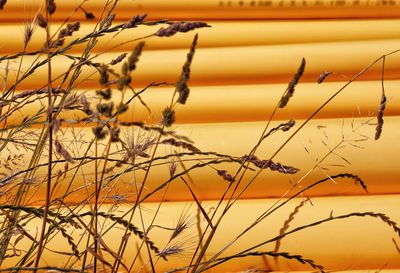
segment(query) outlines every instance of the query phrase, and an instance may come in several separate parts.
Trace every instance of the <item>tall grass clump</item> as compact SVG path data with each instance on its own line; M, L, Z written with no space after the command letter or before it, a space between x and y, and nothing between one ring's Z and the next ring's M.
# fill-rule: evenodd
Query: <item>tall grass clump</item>
M310 201L308 191L322 184L341 179L356 183L360 190L367 192L368 183L357 174L346 171L336 173L302 187L295 183L273 206L266 208L250 224L231 234L223 224L245 193L262 172L272 172L289 177L299 172L298 168L277 160L288 143L330 102L371 67L382 61L382 97L378 106L375 139L379 139L383 131L384 113L387 100L384 88L384 61L397 51L386 54L361 71L332 95L303 122L298 124L292 119L272 126L275 114L289 104L307 66L306 60L302 59L297 70L268 118L258 140L245 155L223 154L200 147L189 137L174 128L178 111L190 98L191 63L196 57L197 42L202 38L195 33L176 82L151 82L141 89L134 88L136 67L140 67L140 59L146 52L146 38L164 39L179 34L192 35L197 29L211 26L204 22L178 22L167 20L147 20L146 14L136 15L126 22L115 22L115 9L118 4L117 0L107 2L100 14L94 14L80 5L75 12L83 12L86 19L96 23L91 33L80 35L79 30L83 22L66 20L56 29L51 16L57 12L57 1L46 0L43 9L25 26L22 51L0 57L3 80L0 101L0 149L1 155L0 193L0 271L15 272L194 272L201 272L213 269L229 262L259 257L266 261L263 269L252 268L248 272L279 270L279 262L283 259L306 265L309 269L325 272L324 265L302 255L281 250L285 238L317 226L328 225L341 219L372 218L386 225L400 237L400 227L384 213L370 211L339 214L333 212L325 217L291 228L297 216ZM136 105L142 105L148 112L153 113L143 96L146 92L155 92L159 86L171 87L171 95L163 110L158 125L121 117ZM147 36L132 39L132 50L105 61L101 57L108 51L119 47L97 50L96 45L100 38L115 39L121 32L138 27L158 26L157 31ZM225 188L212 207L203 200L195 185L208 177L197 177L198 170L212 170ZM251 241L233 253L229 248L280 212L285 216L275 236L257 237L257 242ZM178 184L184 188L190 201L177 211L167 209L168 194ZM275 134L287 135L286 139L270 157L264 158L256 151ZM30 50L29 45L36 32L44 32L46 37L40 49ZM61 75L55 75L53 69L60 62L69 63ZM344 138L325 155L331 157L335 150L352 141ZM230 234L224 244L214 246L220 232ZM42 84L36 76L39 70L46 70L46 81ZM330 72L325 72L317 81L321 84ZM7 1L0 1L0 9L7 9ZM84 48L77 54L69 53L76 47ZM154 172L162 174L155 181ZM82 86L89 86L84 92ZM219 251L210 251L211 247Z

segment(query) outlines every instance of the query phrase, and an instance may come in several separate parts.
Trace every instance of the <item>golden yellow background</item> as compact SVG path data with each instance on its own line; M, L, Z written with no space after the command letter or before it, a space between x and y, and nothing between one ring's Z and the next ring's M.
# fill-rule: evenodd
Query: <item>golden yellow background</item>
M350 4L337 6L326 3L317 6L310 0L305 8L299 4L267 7L256 1L177 0L171 1L144 0L140 1L122 1L117 13L117 22L124 22L137 13L148 13L150 19L205 20L213 27L178 34L171 38L150 37L133 76L133 85L139 89L153 81L175 82L178 78L194 33L199 33L199 43L192 66L188 104L177 108L177 122L172 129L192 139L200 150L243 156L249 152L259 137L270 115L303 58L307 61L305 73L287 107L277 112L270 128L293 118L298 123L291 131L278 133L265 141L257 153L260 158L268 159L301 123L326 100L365 67L384 54L400 49L400 1L370 1L361 1L357 7ZM227 217L206 256L211 257L260 214L280 199L293 193L292 183L304 188L315 181L340 172L350 172L359 175L367 184L369 192L365 193L351 181L340 179L323 184L306 193L313 203L307 203L292 225L298 226L327 217L355 211L373 211L385 213L395 221L400 222L400 53L386 58L385 89L387 100L382 138L374 141L376 117L381 95L382 65L380 61L348 87L323 109L273 160L301 169L298 174L291 176L265 170L250 186ZM367 272L384 268L387 273L400 272L400 254L394 242L400 243L399 237L388 227L376 219L359 218L336 221L296 234L283 240L281 250L303 255L334 271ZM10 1L0 13L0 38L0 55L13 54L23 49L24 26L42 6L40 0ZM149 222L161 198L170 201L163 204L157 224L170 226L187 207L195 215L195 205L185 185L175 180L164 195L164 189L144 201L145 223ZM142 98L153 111L149 114L143 106L136 102L120 118L123 122L142 121L149 125L157 124L174 91L173 87L149 88ZM101 38L94 49L99 55L97 62L108 62L123 52L131 51L137 39L154 33L159 27L141 26L121 33L111 39L112 35ZM229 248L225 254L232 254L260 241L277 235L282 224L300 200L296 199ZM206 168L192 172L193 189L208 209L214 207L227 186L214 169ZM111 196L123 194L127 203L118 207L119 214L137 197L131 183L133 172L128 172L117 179L109 181L109 190L102 197L102 210L107 211L113 206ZM83 156L87 142L78 147L72 144L77 135L89 142L93 137L90 127L79 124L62 127L59 138L75 157ZM81 0L58 1L51 28L55 32L66 15L83 21L78 35L89 33L95 26L94 22L84 21L82 12L72 13ZM89 162L85 168L88 172L76 176L72 184L74 191L65 201L76 203L92 198L94 162ZM74 91L95 101L95 89L98 85L98 75L94 69L85 68ZM11 115L2 126L18 125L27 116L31 116L46 105L47 97L39 97ZM264 266L260 257L249 259L241 259L221 265L215 272L235 272ZM18 92L47 86L47 68L43 67L20 85ZM10 63L0 62L0 71L4 72L7 65L11 73L3 84L8 86L14 82L20 61L24 71L35 58L28 56ZM150 173L146 191L153 190L169 177L168 166L155 167ZM53 77L63 74L72 62L68 58L57 56L52 63ZM44 187L39 186L27 195L27 204L44 205ZM45 30L37 28L27 50L39 50L45 41ZM167 263L160 261L156 265L159 272L184 264L191 256L173 258ZM279 260L278 271L298 271L311 269L298 263ZM123 232L115 229L103 239L117 250ZM31 151L2 150L2 161L14 154L24 154L26 160L19 167L27 166ZM52 198L63 195L71 178L68 176L55 187ZM89 11L99 15L103 1L89 1L83 6ZM78 119L83 117L82 112L70 110L60 114L63 119ZM59 262L59 256L45 250L43 258L48 265ZM46 180L46 165L35 173L38 183ZM320 85L315 82L323 71L335 72ZM151 239L160 242L165 241L165 234L155 231ZM65 243L59 238L49 244L62 251ZM111 157L121 158L121 146L112 147ZM233 175L239 166L230 164L220 166ZM348 143L355 139L365 139L358 148ZM41 227L39 219L28 227L31 231ZM84 47L78 45L68 53L79 54ZM41 132L38 126L31 129L33 138ZM328 153L335 145L339 145L338 155ZM161 147L160 154L173 151L170 147ZM122 133L125 137L135 134L128 129ZM114 92L113 101L120 102L120 95ZM133 242L128 248L127 254L135 251ZM254 172L248 172L245 181L253 178ZM65 165L55 164L55 172ZM197 234L194 225L188 233ZM39 121L46 121L44 114ZM189 253L194 246L188 246Z

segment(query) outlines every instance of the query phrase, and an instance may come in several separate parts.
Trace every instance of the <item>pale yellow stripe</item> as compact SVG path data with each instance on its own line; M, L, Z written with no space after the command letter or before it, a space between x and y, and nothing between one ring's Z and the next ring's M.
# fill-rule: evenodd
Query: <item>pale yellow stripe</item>
M400 265L399 253L395 249L392 238L398 242L398 237L391 227L377 218L367 217L353 217L345 219L333 221L292 234L283 239L280 250L294 255L298 254L307 259L311 259L324 266L326 270L335 270L360 269L365 270L380 269L384 264L386 269L398 269ZM398 223L400 219L398 208L400 204L400 195L387 195L385 196L344 197L312 198L312 204L306 203L290 224L289 230L316 221L327 218L331 215L337 216L353 212L365 212L370 211L383 213ZM256 220L258 216L274 205L277 199L264 199L260 200L243 200L236 203L221 223L206 255L208 259L224 247L243 230ZM258 225L225 251L222 256L234 254L263 241L270 239L278 235L283 223L301 200L294 200L280 209ZM188 264L198 240L196 223L179 236L171 245L179 244L185 251L180 255L169 257L168 262L155 258L157 272L162 272ZM161 205L154 224L166 227L174 227L179 216L186 210L189 216L195 219L196 215L196 204L176 203L172 202ZM256 267L264 267L262 257L236 259L214 269L220 272L234 272ZM108 234L102 234L101 238L113 251L117 251L125 230L116 226ZM159 247L163 250L172 232L153 227L147 236ZM64 266L68 258L47 250L43 251L42 265L53 265ZM309 266L301 264L297 262L280 259L279 266L274 269L283 271L312 270ZM130 265L136 253L136 242L142 242L132 233L124 255L124 262ZM142 205L144 225L148 227L158 207L159 203L151 203ZM63 237L59 234L45 245L53 250L66 251L70 249ZM25 226L25 230L33 236L40 228L42 219L34 219ZM82 236L83 230L78 230L65 226L68 233L72 234L75 243ZM132 207L127 205L120 205L112 212L117 215L121 215ZM26 250L32 244L25 236L16 246ZM217 205L216 201L201 203L207 212ZM138 210L131 223L142 229ZM2 267L10 266L17 261L16 257L5 260ZM144 246L142 255L145 264L149 260ZM273 250L274 242L258 250ZM79 245L79 250L83 251L86 243L85 238ZM107 212L111 210L112 206L102 206L101 210ZM266 257L271 266L275 266L272 257ZM104 219L99 217L99 226L103 227ZM110 226L111 221L107 220L103 230ZM109 262L113 261L109 255L103 254ZM77 258L72 258L68 265L73 264ZM90 207L84 207L80 212L88 211ZM385 270L384 273L393 273L397 271ZM204 229L206 221L202 220L201 225ZM84 222L89 223L89 217L85 217ZM73 266L79 268L80 260ZM61 213L68 216L68 209ZM351 273L358 273L361 271L345 271ZM139 269L141 265L137 263L135 269ZM124 272L123 268L119 269Z
M359 175L366 182L370 193L378 194L399 193L400 172L398 166L398 141L400 134L398 127L400 117L386 117L381 138L378 142L374 140L376 118L337 119L313 120L277 155L274 161L301 169L298 173L291 176L267 170L263 171L241 198L251 198L280 197L292 188L291 183L296 183L301 188L329 175L347 172ZM178 125L174 128L178 134L187 136L193 140L196 147L205 152L211 151L240 157L246 155L257 142L266 122ZM110 202L115 194L121 194L131 201L136 199L135 183L142 183L144 171L126 172L130 165L123 165L106 174L106 178L103 183L108 186L101 192L105 202ZM190 171L193 182L193 189L201 200L220 198L229 183L220 178L215 169L208 167ZM93 145L86 154L89 143L93 138L92 128L64 128L56 136L63 144L70 154L76 157L91 157L95 155ZM93 192L94 166L93 160L88 160L79 170L73 180L70 191L76 191L65 199L72 202L84 201ZM328 181L307 192L309 196L321 195L364 194L363 189L348 179L337 179L337 181ZM155 161L145 186L145 195L169 179L169 160ZM47 152L43 152L41 161L44 165L35 172L35 184L28 194L27 202L43 202L47 168ZM10 155L23 155L23 160L17 160L16 165L10 165L12 171L3 167L2 171L8 176L26 167L32 153L9 142L1 155L4 161ZM285 133L280 131L264 141L256 154L261 159L268 159L290 135L291 131ZM184 184L178 178L171 183L166 196L166 200L191 200L191 196ZM122 139L128 143L142 144L148 137L156 137L155 133L151 134L138 130L125 130L121 132ZM63 196L78 163L70 164L67 178L58 182L53 197ZM13 140L34 143L39 129L32 129L32 134L22 133L13 136ZM110 159L121 160L127 152L119 145L113 144ZM186 152L184 149L161 145L158 149L159 156L176 152ZM238 168L239 164L222 164L213 166L234 175ZM190 157L182 158L187 168L199 162ZM248 171L242 182L247 182L254 177L256 172ZM54 173L64 170L64 163L55 164ZM18 182L23 178L19 177L4 188L5 192ZM99 155L103 154L105 142L100 142L98 148ZM162 192L151 196L148 200L160 200ZM109 182L110 175L123 173ZM135 164L147 160L143 158L136 158ZM112 160L106 167L112 167L117 162ZM280 123L276 121L271 123L270 129ZM292 132L302 123L300 119ZM216 158L212 154L206 158ZM177 172L183 171L179 166ZM3 200L9 196L5 193ZM330 148L335 152L330 154ZM55 159L60 157L56 154Z
M194 1L176 0L172 1L142 0L140 1L120 1L118 7L115 11L119 19L129 19L133 16L139 13L148 13L151 18L164 19L164 18L175 19L190 19L194 20L205 19L274 19L325 18L379 18L398 17L399 7L399 1L370 1L364 0L358 5L353 4L353 1L345 1L345 5L338 3L340 1L319 1L311 0L294 2L290 0L283 1L277 0L268 1L260 0L210 0ZM26 0L24 1L8 1L3 11L1 12L2 20L21 20L25 18L33 17L42 6L42 2L34 0ZM57 11L53 16L55 19L60 20L72 15L75 8L83 2L79 0L71 0L57 2ZM105 1L88 1L82 6L97 16L101 14ZM85 14L80 11L75 15L76 18L83 19Z
M234 122L267 120L287 87L287 84L265 84L263 85L245 85L192 87L186 104L176 106L176 123ZM318 114L318 118L368 117L375 114L380 103L381 95L381 81L360 81L352 84L347 87ZM308 117L334 93L344 86L345 82L327 82L322 84L312 83L302 83L297 86L294 96L285 108L277 111L273 120L304 119ZM170 103L175 87L163 87L161 88L151 88L142 94L141 98L151 110L151 114L137 99L130 103L128 111L119 116L119 120L127 122L138 121L155 124L160 123L162 112ZM40 117L36 122L44 122L47 117L46 107L47 99L45 95L33 96L27 101L13 104L6 122L8 126L20 124L27 117L32 117L40 112ZM385 81L387 101L385 116L400 115L400 99L397 95L400 88L400 81ZM76 120L88 117L81 110L65 110L58 116L64 119ZM99 101L94 90L75 90L73 94L80 95L84 93L94 110ZM116 107L121 101L121 92L113 91L111 100ZM134 94L128 91L124 100L126 101ZM0 122L5 122L5 114Z
M307 60L306 70L302 81L314 81L324 70L344 74L346 79L352 77L373 61L382 55L398 49L399 40L380 40L376 41L303 44L243 47L213 48L200 49L196 52L192 66L191 85L233 84L284 82L290 82L303 57ZM160 81L175 82L179 77L182 65L185 61L188 50L177 49L175 50L158 50L143 52L136 70L132 75L132 82L134 86L143 86L154 81ZM47 86L47 65L36 70L28 79L23 81L18 85L18 89L29 88L38 88ZM76 84L81 83L79 87L92 86L99 86L98 82L99 76L94 68L84 67ZM400 54L395 54L386 58L386 68L385 75L386 79L397 78L400 68ZM65 73L72 62L65 57L58 56L52 59L52 71L53 79ZM382 64L376 64L361 79L380 79ZM13 61L9 67L10 72L6 82L8 87L15 82L18 65L18 61ZM104 54L92 60L95 62L106 63L117 57L120 53L114 52ZM26 56L23 61L22 69L24 72L36 57ZM7 63L2 61L0 68L4 72ZM335 80L343 80L343 76L337 76ZM120 64L114 70L119 71ZM55 80L54 85L61 81Z
M200 36L198 47L213 47L246 46L276 44L322 42L331 42L361 40L396 39L400 38L396 29L400 28L400 20L340 20L334 21L319 21L235 21L231 22L215 21L207 22L213 27L196 30ZM95 50L100 50L111 47L118 46L115 50L122 50L131 51L134 46L134 43L121 44L131 40L152 34L165 25L158 26L143 26L132 29L126 29L114 37L115 33L109 34L99 38ZM12 54L23 50L24 24L1 24L0 29L0 34L7 37L7 33L14 33L9 39L0 41L0 53L5 54ZM152 37L146 39L146 49L179 48L188 48L192 39L192 35L188 33L181 33L168 38ZM45 31L40 28L35 28L33 37L28 46L27 51L38 50L42 48L46 38ZM95 23L81 23L80 31L76 32L72 38L67 38L65 43L92 32L95 28ZM69 52L81 52L87 44L82 44L72 48ZM53 33L59 31L60 23L55 23L50 27ZM121 21L114 24L121 24Z

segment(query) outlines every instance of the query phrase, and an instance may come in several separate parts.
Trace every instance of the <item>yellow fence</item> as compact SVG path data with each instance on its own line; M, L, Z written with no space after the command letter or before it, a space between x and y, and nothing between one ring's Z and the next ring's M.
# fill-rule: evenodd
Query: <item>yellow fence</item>
M280 253L300 254L329 270L359 273L374 270L390 273L400 271L399 230L394 222L400 223L400 129L400 54L394 52L400 49L400 1L305 1L217 0L125 1L118 3L113 27L123 24L137 14L148 13L148 21L164 19L191 21L205 20L211 26L168 37L157 37L156 32L167 24L136 27L101 35L89 56L82 59L87 43L80 43L50 59L53 94L69 92L71 106L60 96L53 98L53 105L67 107L58 116L60 128L54 132L54 140L62 146L54 149L50 192L52 219L60 212L83 220L76 223L81 229L65 224L47 240L39 265L49 269L82 268L82 258L64 255L72 249L82 253L93 245L91 232L81 236L91 224L90 218L97 197L99 212L97 233L101 234L95 254L88 254L86 264L93 264L93 256L98 259L106 272L110 272L122 241L126 238L124 221L130 221L146 235L131 234L119 267L119 272L126 272L132 263L132 272L149 271L163 272L190 264L201 233L208 224L204 214L219 216L229 197L237 200L220 225L202 261L246 253L277 250L274 239L286 221L286 231L307 225L312 225L281 239ZM33 265L34 258L19 264L22 254L38 241L43 222L43 209L46 204L46 187L48 179L48 144L44 145L38 159L35 148L46 133L48 113L48 53L45 48L46 30L35 25L31 40L24 47L24 35L39 11L45 15L44 0L7 1L0 13L1 132L0 137L0 206L3 234L11 211L22 209L18 217L36 216L24 226L16 226L6 253L14 253L2 262L0 268ZM99 66L133 49L143 39L146 43L132 76L131 89L121 92L114 88L111 100L116 107L121 101L129 101L127 111L118 115L121 141L109 146L109 139L95 140L93 129L96 120L81 108L87 102L94 106L99 103ZM64 20L81 20L81 28L52 53L97 30L105 1L55 1L57 9L49 21L49 35L58 35ZM236 272L248 270L298 271L311 270L310 263L303 264L294 256L287 259L255 254L248 257L236 257L213 268L198 266L198 270L208 269L212 272ZM170 103L195 33L199 34L189 81L190 93L186 104L176 106L176 121L172 128L157 129L165 109ZM170 247L171 229L182 214L187 215L190 225L176 245L182 252L165 260L144 247L138 251L147 235L162 251ZM277 128L292 119L297 123L289 131L276 130L261 143L256 153L257 160L248 160L245 175L228 186L227 175L234 175L259 140L265 127ZM277 104L299 66L303 57L306 61L305 71L286 109L276 109ZM378 141L374 139L383 89L386 97L382 135ZM78 77L65 73L75 65L89 61ZM45 64L25 77L25 73L41 61ZM257 166L258 161L272 159L273 165ZM129 213L134 204L141 204L131 220ZM120 219L117 226L111 227L110 214ZM167 82L161 86L151 86L138 96L142 89L155 82ZM120 73L123 61L111 67L115 73ZM295 208L299 211L292 222L287 220ZM273 211L296 193L298 197ZM253 224L259 216L266 216L254 228ZM301 192L320 179L321 184ZM28 189L17 201L21 188ZM148 144L151 150L137 151ZM102 186L100 195L96 197L96 188ZM46 226L57 229L50 220ZM202 213L195 202L202 202ZM72 157L67 165L65 153ZM340 173L352 173L362 178L346 175ZM88 21L91 13L97 18ZM138 193L143 181L146 186Z

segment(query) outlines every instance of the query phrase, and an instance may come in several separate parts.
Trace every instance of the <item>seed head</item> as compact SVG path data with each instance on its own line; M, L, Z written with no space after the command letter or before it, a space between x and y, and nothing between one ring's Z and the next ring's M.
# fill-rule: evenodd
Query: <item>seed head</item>
M104 139L107 134L107 130L102 126L99 126L92 128L92 130L96 138L96 139L100 140Z
M110 117L112 116L113 106L114 108L114 103L112 102L108 102L110 103L100 103L97 105L97 109L99 113L100 113L106 117Z
M187 82L189 81L190 75L190 69L191 65L194 55L197 43L198 37L197 33L193 39L189 53L187 55L186 61L182 68L182 71L179 79L176 85L176 91L179 95L177 102L181 104L185 104L189 95L190 91L189 86L188 88Z
M6 5L7 0L0 0L0 10L3 10L5 3Z
M144 20L147 16L147 14L143 14L141 15L137 15L132 18L125 24L124 24L122 28L124 29L138 27L136 26L144 22Z
M25 25L24 40L24 47L28 46L27 45L31 39L33 34L34 28L35 27L34 20L32 23Z
M123 113L127 111L129 107L128 104L120 103L117 108L117 113L119 114Z
M38 14L37 14L36 18L37 22L40 27L45 28L47 27L47 21L40 13Z
M124 90L122 89L127 86L131 83L131 76L129 75L124 75L119 79L117 88L120 90Z
M183 252L183 250L180 246L174 245L176 246L171 246L164 249L157 254L157 255L165 260L167 260L167 257L173 256Z
M131 54L128 59L128 67L129 71L133 71L136 67L136 64L139 59L140 56L142 51L145 44L144 42L140 42L135 48Z
M120 55L115 59L113 59L110 63L111 65L115 65L119 63L126 57L127 53L124 53Z
M73 22L75 23L67 24L67 26L65 28L61 29L58 35L59 39L64 38L68 36L72 36L74 32L78 31L80 28L80 22Z
M115 13L113 14L111 14L106 18L102 21L101 25L101 29L108 29L111 25L115 17Z
M91 20L95 19L95 15L91 12L89 12L83 8L81 6L80 9L81 10L84 12L85 16L85 17L87 20Z
M279 107L282 108L284 108L287 104L289 100L293 95L295 90L295 88L304 72L306 63L305 59L303 58L299 67L293 78L289 84L285 92L280 101Z
M206 23L202 22L175 22L171 24L166 28L161 28L157 31L155 35L161 37L169 37L179 32L186 32L199 28L209 27L211 26Z
M104 86L108 84L109 79L108 70L107 66L103 64L99 67L98 71L100 75L100 79L99 81L102 86Z
M383 117L386 105L387 98L384 92L382 92L381 99L377 116L377 123L375 135L375 140L377 140L379 139L381 135L384 122L384 121Z
M55 0L46 0L46 7L50 15L54 14L54 13L56 10L56 5L54 1Z
M119 136L120 130L121 129L117 127L115 128L111 128L110 131L111 142L118 142L120 140Z
M222 177L225 180L231 182L231 183L235 181L234 177L232 175L228 174L226 170L217 170L218 175Z
M102 90L98 90L97 89L96 94L102 97L103 99L108 100L111 98L111 89L109 88Z
M162 113L161 125L163 125L167 127L170 127L175 121L175 114L174 110L169 107L168 107L164 109Z
M54 144L55 144L56 152L63 157L66 161L70 163L74 163L74 161L72 157L69 153L62 145L57 139Z

